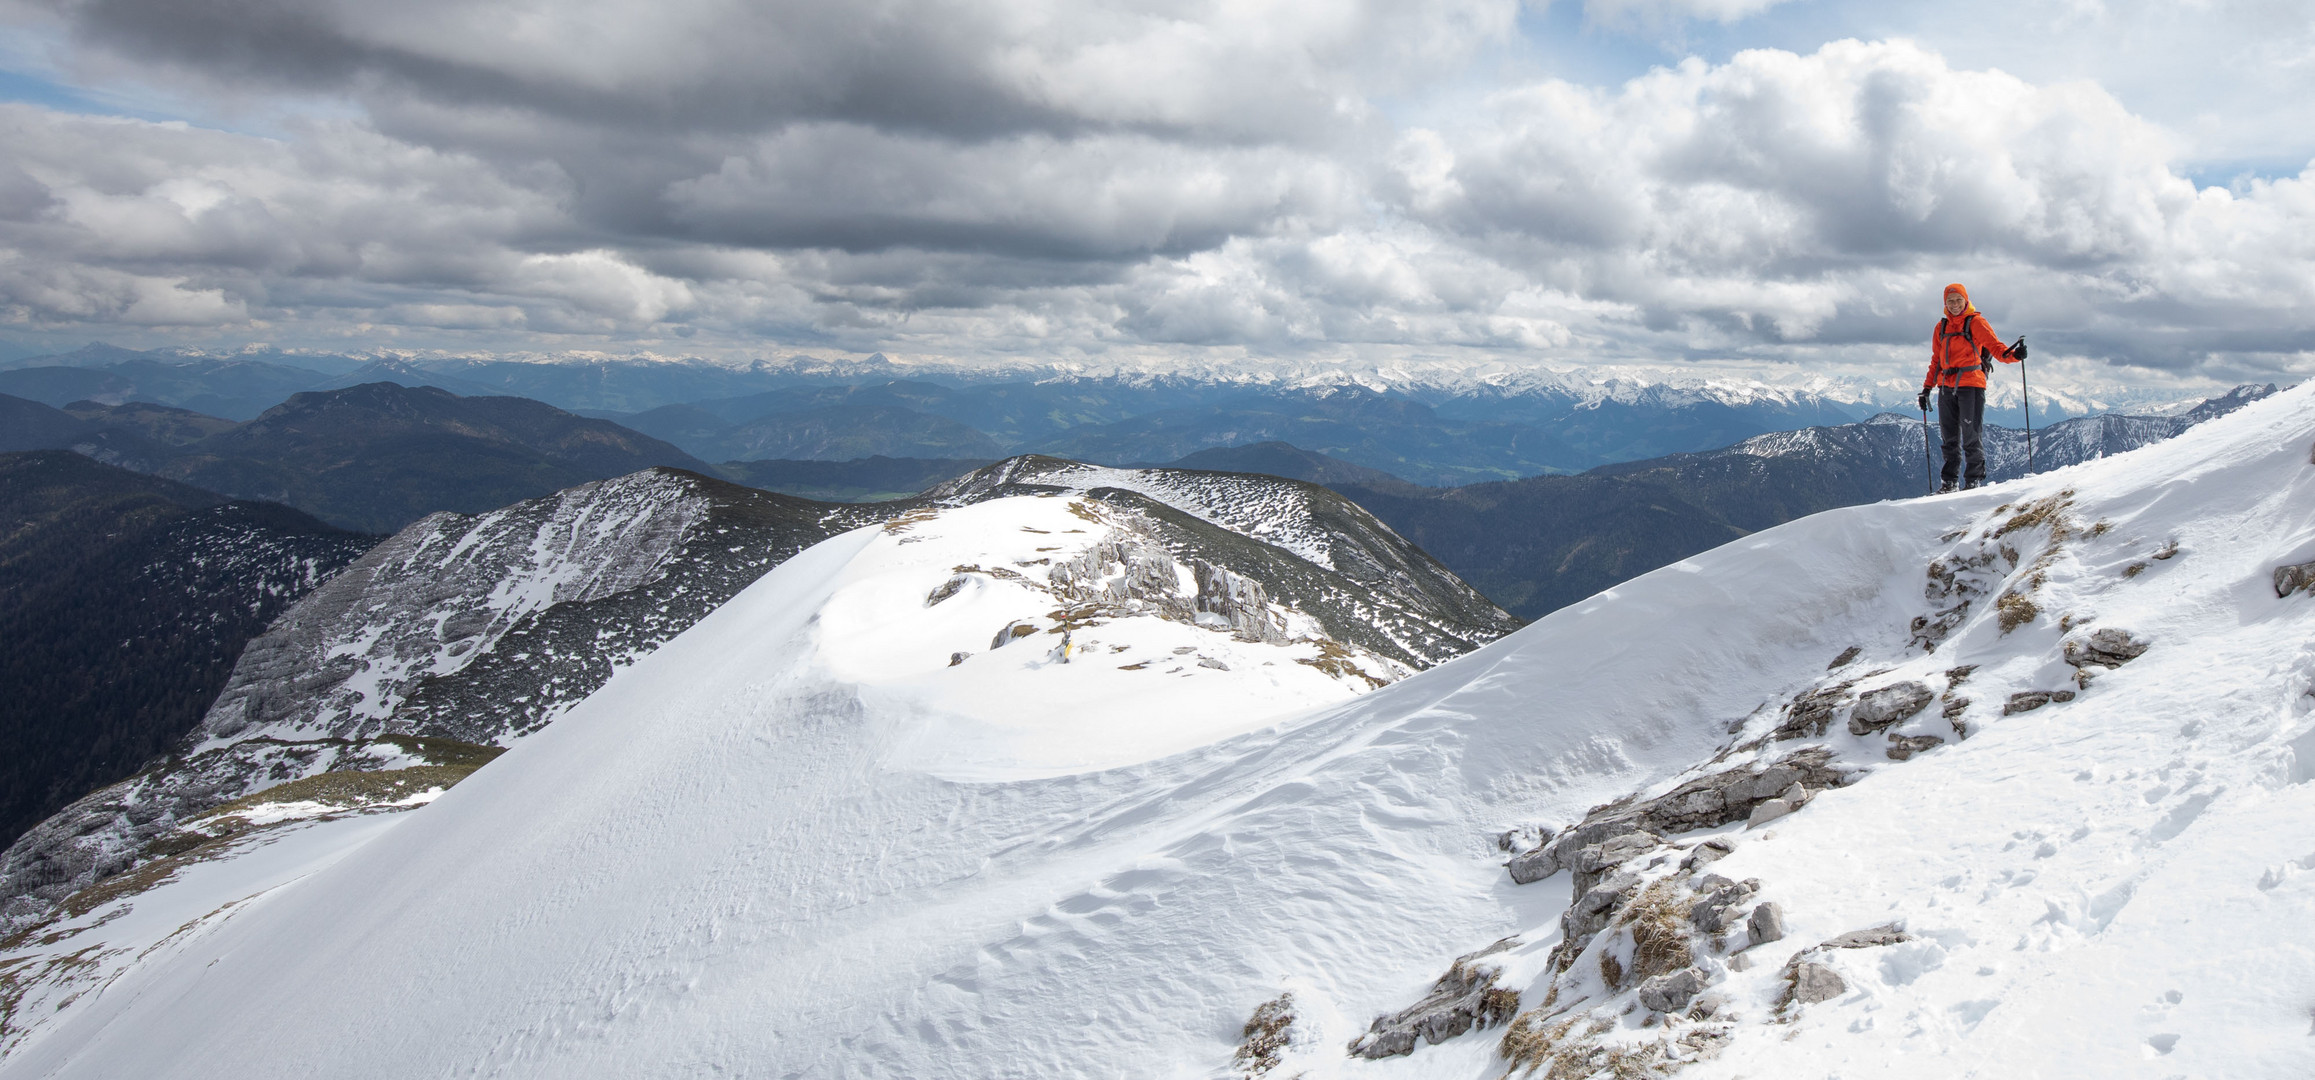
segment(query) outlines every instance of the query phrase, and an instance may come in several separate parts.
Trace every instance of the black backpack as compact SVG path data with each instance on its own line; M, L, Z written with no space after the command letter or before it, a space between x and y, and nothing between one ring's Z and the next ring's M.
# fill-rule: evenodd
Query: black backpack
M1947 330L1948 319L1940 318L1937 328L1936 354L1941 371L1950 369L1945 367L1943 359L1945 355L1944 344L1953 334ZM1994 367L1994 362L1989 349L1980 345L1980 373L1990 375ZM1973 310L1964 315L1962 326L1965 334L1973 319L1983 320L1982 313Z

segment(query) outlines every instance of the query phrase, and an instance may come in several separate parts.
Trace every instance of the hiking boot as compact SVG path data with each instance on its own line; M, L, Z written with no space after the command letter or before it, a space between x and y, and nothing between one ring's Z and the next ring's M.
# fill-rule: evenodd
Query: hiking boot
M1954 481L1944 481L1941 485L1937 493L1942 494L1954 492L1956 488Z

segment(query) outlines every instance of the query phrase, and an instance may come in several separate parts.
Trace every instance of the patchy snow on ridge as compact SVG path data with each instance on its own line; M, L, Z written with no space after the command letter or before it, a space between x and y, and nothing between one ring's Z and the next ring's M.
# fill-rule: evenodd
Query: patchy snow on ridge
M1011 563L1087 555L1101 542L1066 499L1005 499L833 538L784 564L482 771L336 862L270 890L84 998L0 1060L0 1077L369 1075L1366 1078L1552 1076L2286 1077L2313 1072L2315 872L2315 598L2295 585L2315 572L2315 388L2299 387L2151 447L1975 492L1836 510L1756 534L1606 591L1459 659L1313 711L1212 723L1124 697L1246 672L1107 671L1117 696L1076 695L1042 628L946 667L948 636L1014 610L990 559L941 600L940 545L1036 527ZM1167 655L1159 626L1129 641L1122 618L1072 632Z
M1237 481L1230 477L1192 470L1115 468L1053 458L1023 457L937 487L925 493L935 499L954 498L968 483L992 488L1019 482L1082 492L1106 487L1140 493L1220 527L1285 550L1316 565L1337 571L1329 535L1312 520L1308 486L1291 483Z

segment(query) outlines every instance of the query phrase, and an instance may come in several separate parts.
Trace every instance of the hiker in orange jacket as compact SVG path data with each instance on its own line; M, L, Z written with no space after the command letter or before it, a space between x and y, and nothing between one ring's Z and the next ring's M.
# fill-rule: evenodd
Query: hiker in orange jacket
M1931 362L1917 403L1926 412L1933 389L1936 395L1943 456L1940 493L1954 491L1957 479L1965 490L1984 484L1987 472L1982 447L1982 431L1987 379L1992 360L2015 364L2026 359L2027 348L2021 340L2014 348L2005 346L1970 300L1964 285L1956 283L1944 287L1944 314L1934 330Z

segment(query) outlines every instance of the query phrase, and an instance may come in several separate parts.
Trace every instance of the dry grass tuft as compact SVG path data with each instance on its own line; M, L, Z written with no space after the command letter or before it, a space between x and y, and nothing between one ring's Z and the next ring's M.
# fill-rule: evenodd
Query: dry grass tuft
M1258 1006L1242 1029L1242 1042L1232 1057L1240 1076L1248 1078L1259 1077L1281 1064L1283 1052L1291 1041L1291 1027L1296 1018L1293 1008L1293 995L1289 992Z
M1682 970L1694 964L1691 941L1693 928L1682 900L1683 884L1668 877L1653 882L1628 905L1623 917L1629 924L1634 944L1631 978L1638 981Z
M2015 513L1991 535L1997 539L2017 531L2047 524L2052 526L2053 540L2061 540L2072 533L2064 512L2071 507L2075 491L2069 488L2054 495L2017 506Z
M1997 602L1998 619L2003 633L2007 633L2037 618L2040 613L2039 607L2025 595L2013 590L2002 595Z

